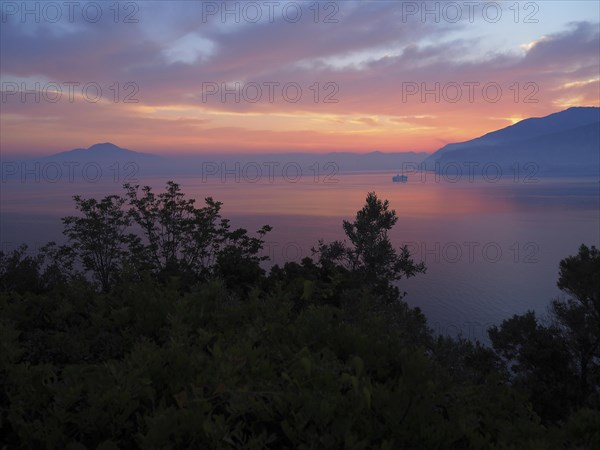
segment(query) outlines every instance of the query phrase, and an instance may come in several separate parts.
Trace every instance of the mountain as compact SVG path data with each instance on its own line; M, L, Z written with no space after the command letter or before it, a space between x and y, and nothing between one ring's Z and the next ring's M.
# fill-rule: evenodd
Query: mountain
M511 171L518 166L522 167L527 164L540 175L593 176L599 174L600 158L600 107L574 107L545 117L526 119L506 128L492 132L469 141L446 145L427 158L424 162L425 169L440 172L455 172L457 167L481 167L487 164L496 165L504 170Z
M96 162L119 161L129 160L134 161L142 159L145 160L156 160L161 158L156 155L137 152L122 148L109 142L95 144L87 148L78 148L37 159L41 161L57 161Z
M109 142L93 144L88 148L78 148L43 157L3 162L2 180L18 180L22 182L29 180L45 181L53 183L62 181L66 182L81 181L99 182L103 180L114 182L136 182L138 176L156 174L164 163L164 158L157 155L137 152L122 148Z
M95 144L87 148L78 148L43 157L21 161L9 161L4 178L20 180L27 179L44 179L49 181L78 179L130 181L145 176L167 176L174 179L193 176L205 181L209 179L234 180L268 180L272 177L287 177L293 179L300 177L322 181L335 179L337 175L347 172L358 171L379 171L384 170L401 171L405 165L415 170L429 154L413 152L382 152L376 151L368 153L335 152L331 153L293 153L289 152L257 154L209 153L163 156L138 152L122 148L109 142Z

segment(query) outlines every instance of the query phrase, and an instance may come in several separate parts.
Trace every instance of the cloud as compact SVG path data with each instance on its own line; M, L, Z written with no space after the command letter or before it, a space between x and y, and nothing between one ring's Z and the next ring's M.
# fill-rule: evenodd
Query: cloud
M441 140L464 140L511 123L514 117L541 116L571 104L597 105L599 96L598 23L575 22L562 29L545 32L523 49L487 49L481 35L471 35L470 23L406 21L397 2L339 2L339 10L325 10L321 3L317 21L310 2L301 3L304 15L297 23L289 22L278 9L271 20L266 12L256 24L246 20L223 23L220 13L207 15L206 2L139 2L138 23L117 23L107 14L100 23L89 22L24 24L12 16L0 29L1 81L23 82L27 88L38 78L46 83L96 83L103 87L103 101L91 104L79 95L77 102L23 102L14 94L2 106L4 144L19 148L43 143L29 131L40 126L46 137L64 141L69 135L119 133L130 148L166 143L170 137L174 147L189 149L209 147L230 148L292 145L301 148L435 150ZM137 104L123 103L127 83L135 83ZM234 8L239 2L211 2L222 8ZM498 86L502 91L498 101L491 101ZM337 22L323 21L333 11ZM111 101L118 87L119 101Z
M190 33L176 40L172 46L163 50L167 61L170 64L180 62L191 64L201 61L205 61L215 52L215 44L211 40L207 39L196 33Z

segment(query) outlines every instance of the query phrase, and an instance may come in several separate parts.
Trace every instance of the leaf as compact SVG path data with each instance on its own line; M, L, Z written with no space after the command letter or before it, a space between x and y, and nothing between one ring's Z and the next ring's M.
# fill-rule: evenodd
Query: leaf
M310 300L314 292L314 288L315 286L313 281L309 280L305 280L303 286L303 293L301 297L302 300Z

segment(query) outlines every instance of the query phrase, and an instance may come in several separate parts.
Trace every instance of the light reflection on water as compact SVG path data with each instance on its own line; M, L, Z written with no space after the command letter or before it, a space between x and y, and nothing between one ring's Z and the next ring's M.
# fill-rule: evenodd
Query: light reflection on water
M278 264L311 255L310 249L320 239L330 240L343 238L342 219L351 219L364 202L367 192L375 191L380 198L388 200L400 219L390 235L396 245L408 244L416 260L424 260L428 268L427 274L400 282L401 289L408 292L407 303L422 308L435 331L455 335L460 331L467 337L485 338L483 330L491 324L531 308L543 314L550 300L559 295L556 283L559 260L575 252L581 243L598 246L600 239L599 187L597 180L559 179L540 179L535 183L523 184L510 179L494 183L479 179L451 183L443 179L437 182L433 175L416 176L401 184L391 182L392 172L339 174L332 180L304 177L294 183L280 178L260 180L256 183L189 177L177 180L186 194L197 199L200 205L208 195L224 203L223 215L232 219L233 224L254 230L267 223L275 228L267 237L266 253ZM2 245L5 251L24 241L36 248L49 240L61 240L60 217L75 213L71 196L78 193L86 197L123 193L120 184L114 182L92 183L22 183L14 182L3 183L0 198ZM151 177L141 180L138 184L153 186L158 192L168 178Z

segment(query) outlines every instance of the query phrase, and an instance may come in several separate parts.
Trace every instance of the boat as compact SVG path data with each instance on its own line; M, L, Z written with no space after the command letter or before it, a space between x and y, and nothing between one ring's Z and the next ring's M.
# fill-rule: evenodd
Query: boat
M398 174L397 175L392 177L392 181L395 183L403 183L407 182L408 178L407 176Z

